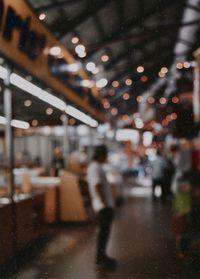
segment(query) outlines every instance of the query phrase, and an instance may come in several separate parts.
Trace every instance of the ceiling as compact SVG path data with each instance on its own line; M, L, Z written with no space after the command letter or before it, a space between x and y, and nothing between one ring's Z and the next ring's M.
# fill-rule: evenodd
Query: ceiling
M173 63L193 60L192 52L199 46L200 4L198 0L123 0L29 0L28 2L38 16L45 14L44 22L55 36L59 39L86 71L88 62L94 62L99 73L94 74L88 71L89 78L96 82L103 78L107 80L106 86L100 90L105 115L112 117L117 115L121 117L127 114L131 115L138 111L138 97L146 94L155 95L155 100L167 94L167 97L179 93L178 81L173 89L168 86L173 83L175 75L172 68ZM78 43L85 46L87 55L81 59L74 50ZM45 110L36 105L39 118L45 120ZM170 70L163 78L158 75L162 67L166 67ZM196 15L193 14L184 21L184 14L188 8L191 13L195 11ZM34 118L25 112L24 117L30 122ZM187 74L183 71L176 76L179 80ZM19 102L23 103L27 99L25 95L21 95ZM55 111L54 117L56 121L61 113ZM76 43L71 42L75 36L80 40ZM144 71L138 73L138 66L142 66ZM32 103L37 102L32 96ZM188 40L184 37L187 32ZM108 61L102 61L103 57Z
M108 81L108 85L101 90L101 94L111 106L105 105L109 114L112 107L116 107L121 115L125 113L132 114L137 108L137 104L136 97L144 93L159 78L158 73L162 67L170 67L174 59L174 49L176 45L178 37L178 33L182 25L181 22L184 10L190 1L180 0L176 1L170 0L103 0L54 0L43 0L39 1L29 0L29 2L38 15L45 13L46 17L44 20L50 29L63 43L66 47L76 58L80 60L85 69L88 62L94 62L99 69L99 73L95 75L91 73L90 78L96 81L105 77ZM87 54L86 57L79 59L75 52L75 45L71 42L74 36L79 37L79 42L85 46ZM197 48L197 36L190 44L189 50L185 58L191 59L192 51ZM137 73L137 67L141 65L145 68L143 73ZM102 55L106 55L110 58L105 63L101 59ZM113 88L113 81L119 81L119 86ZM132 79L132 84L127 84L124 82L128 79ZM124 98L124 93L130 93ZM193 21L185 24L194 24Z

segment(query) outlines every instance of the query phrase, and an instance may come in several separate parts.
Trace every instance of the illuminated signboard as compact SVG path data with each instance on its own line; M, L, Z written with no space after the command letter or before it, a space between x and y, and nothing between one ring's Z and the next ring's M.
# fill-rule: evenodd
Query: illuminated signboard
M85 97L84 97L77 93L71 88L66 86L59 78L52 74L49 68L50 49L56 46L60 48L62 54L62 58L67 64L71 64L75 63L73 56L69 53L62 43L57 40L50 32L47 28L38 18L29 6L24 0L19 0L15 1L11 0L0 0L0 52L14 63L20 66L25 70L42 81L44 81L49 87L62 94L75 104L100 121L103 121L103 116L100 114L91 103L91 99L95 105L95 100L94 96L87 97L87 93ZM80 78L87 79L86 73L81 69L79 73ZM95 93L98 99L97 92L93 87L93 93ZM96 109L98 106L98 101L96 98Z

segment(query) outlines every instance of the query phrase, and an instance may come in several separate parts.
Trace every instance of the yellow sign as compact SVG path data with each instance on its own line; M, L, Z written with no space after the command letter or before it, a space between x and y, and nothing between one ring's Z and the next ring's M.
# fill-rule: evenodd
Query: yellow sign
M45 25L42 23L24 0L19 0L15 1L11 0L0 0L0 52L14 63L20 66L25 70L42 81L44 81L49 87L62 94L72 102L100 121L104 120L103 116L89 104L88 98L82 98L71 89L67 87L63 82L54 76L52 74L49 69L49 52L52 47L59 47L61 51L64 60L69 64L75 63L73 56L68 52L62 43L57 40L55 36L52 35ZM84 71L80 71L79 76L84 79L88 77ZM97 97L97 92L93 88L93 92Z

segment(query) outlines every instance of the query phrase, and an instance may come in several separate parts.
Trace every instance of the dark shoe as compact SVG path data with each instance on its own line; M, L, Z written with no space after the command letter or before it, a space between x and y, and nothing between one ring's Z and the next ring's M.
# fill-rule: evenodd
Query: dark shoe
M108 269L115 269L117 266L117 261L114 259L110 257L106 256L104 257L100 260L97 260L96 263L97 266L100 267Z

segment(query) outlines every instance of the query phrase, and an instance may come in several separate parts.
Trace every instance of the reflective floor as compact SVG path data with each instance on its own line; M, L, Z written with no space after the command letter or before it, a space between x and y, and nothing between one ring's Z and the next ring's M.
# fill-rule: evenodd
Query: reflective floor
M116 270L112 271L99 271L95 269L94 261L95 247L95 225L60 225L56 227L50 228L50 235L49 239L36 244L18 261L18 265L14 262L10 270L10 274L1 274L0 278L19 279L92 279L107 278L124 279L175 278L177 279L200 278L200 264L191 260L183 263L176 259L174 249L174 241L170 231L171 213L170 204L163 205L158 201L152 202L150 196L150 189L147 182L146 186L128 187L128 194L124 205L117 209L108 251L108 254L118 259L119 264Z

